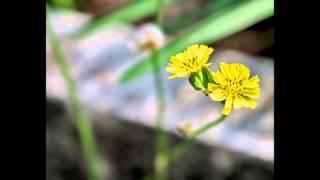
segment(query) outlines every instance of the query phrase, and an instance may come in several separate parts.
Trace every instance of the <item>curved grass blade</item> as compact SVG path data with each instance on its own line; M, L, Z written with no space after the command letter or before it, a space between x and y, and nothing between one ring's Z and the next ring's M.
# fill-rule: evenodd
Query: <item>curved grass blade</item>
M98 17L89 22L72 35L73 38L80 38L88 35L93 33L96 30L101 27L109 23L111 23L115 21L128 22L133 22L156 13L156 10L157 0L138 0L140 1L135 1L128 5L118 10L113 12L110 15L109 13L100 17ZM164 3L165 5L170 3L173 1L165 0Z
M204 5L195 6L188 9L188 13L181 13L179 16L172 19L168 19L164 22L163 27L164 31L167 33L176 33L182 30L191 26L195 23L209 16L213 13L219 10L227 7L231 5L234 5L238 3L241 3L249 0L216 0L212 1L208 0Z

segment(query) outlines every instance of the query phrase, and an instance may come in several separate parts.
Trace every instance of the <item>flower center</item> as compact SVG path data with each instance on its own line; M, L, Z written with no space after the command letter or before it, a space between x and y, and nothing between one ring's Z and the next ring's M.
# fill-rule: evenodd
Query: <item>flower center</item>
M225 87L226 91L230 94L234 95L238 93L244 88L243 85L243 80L238 81L234 80L227 79L227 83Z
M199 65L197 60L197 56L195 56L189 59L185 62L183 62L184 67L186 71L193 72L197 72L199 69Z

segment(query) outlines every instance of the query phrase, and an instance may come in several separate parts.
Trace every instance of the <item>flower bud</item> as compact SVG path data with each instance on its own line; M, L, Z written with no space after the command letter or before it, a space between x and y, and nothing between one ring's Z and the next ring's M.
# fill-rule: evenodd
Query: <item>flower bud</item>
M188 80L189 80L189 82L195 90L200 91L200 90L204 92L205 93L207 92L208 84L209 83L213 83L212 77L211 76L211 72L209 68L207 67L201 67L203 68L199 71L195 73L191 74L191 75Z

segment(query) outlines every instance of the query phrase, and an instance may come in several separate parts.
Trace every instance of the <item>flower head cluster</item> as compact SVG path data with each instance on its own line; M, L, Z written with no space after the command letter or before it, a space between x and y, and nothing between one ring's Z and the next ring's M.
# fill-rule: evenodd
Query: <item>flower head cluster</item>
M172 57L171 56L169 66L165 69L169 72L173 74L173 75L168 78L170 79L182 77L185 77L201 70L203 68L201 67L206 67L210 65L211 64L207 64L210 55L213 51L213 49L204 45L191 45L184 51Z
M189 76L189 82L196 90L200 90L207 95L214 101L219 101L224 102L224 108L222 112L225 115L230 115L232 108L239 109L243 107L247 107L252 109L256 108L257 104L253 99L259 98L260 94L259 78L257 75L250 78L250 70L246 65L235 63L229 64L221 63L218 71L213 72L207 67L211 64L207 64L210 55L213 51L213 49L204 45L191 45L183 52L171 57L169 65L166 69L169 72L173 74L169 79Z
M257 103L251 99L254 98L259 98L260 94L259 82L259 78L257 75L251 78L250 77L250 69L242 64L220 64L220 70L214 73L212 73L212 77L215 83L208 83L208 89L210 93L209 95L212 100L217 101L225 101L225 105L223 110L223 114L229 115L233 106L235 109L239 109L242 107L248 107L252 109L256 109Z

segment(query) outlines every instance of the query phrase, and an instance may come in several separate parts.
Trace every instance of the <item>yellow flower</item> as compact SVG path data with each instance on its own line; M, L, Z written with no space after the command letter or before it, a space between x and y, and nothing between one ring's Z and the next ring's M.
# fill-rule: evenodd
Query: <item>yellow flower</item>
M211 48L205 45L200 45L196 44L190 46L184 51L174 56L171 56L170 60L169 65L166 69L166 70L174 75L171 76L167 78L170 79L182 77L185 77L193 73L200 71L202 67L206 67L212 64L211 63L207 64L206 64L208 60L210 55L213 51L213 48Z
M224 115L229 115L233 106L235 109L239 109L243 107L248 107L252 109L256 109L257 103L251 99L254 98L259 98L260 95L259 78L257 75L251 78L250 77L250 69L242 64L228 64L220 63L220 70L214 73L212 73L212 77L215 83L208 83L208 89L210 92L209 96L212 100L217 101L225 101L223 112Z

